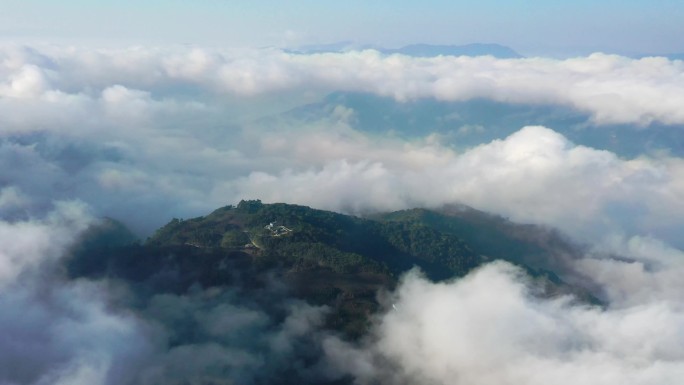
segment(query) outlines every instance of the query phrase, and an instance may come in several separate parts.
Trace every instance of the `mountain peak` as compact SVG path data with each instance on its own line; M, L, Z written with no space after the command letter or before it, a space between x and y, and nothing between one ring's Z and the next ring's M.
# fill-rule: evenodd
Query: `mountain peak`
M372 49L386 55L399 54L415 57L459 56L491 56L503 59L521 58L524 57L509 47L498 44L490 43L476 43L461 45L439 45L423 43L410 44L399 48L386 48L381 46L369 45L361 45L346 41L328 44L302 46L296 49L286 50L286 52L298 54L337 53Z

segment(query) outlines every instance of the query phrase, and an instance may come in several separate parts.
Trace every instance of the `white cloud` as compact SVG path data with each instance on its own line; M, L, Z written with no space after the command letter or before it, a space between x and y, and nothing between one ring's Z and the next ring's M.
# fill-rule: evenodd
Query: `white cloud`
M603 295L612 307L618 308L642 306L658 301L681 302L681 293L684 289L684 285L680 278L684 272L684 252L661 241L647 236L635 236L628 238L613 236L607 238L594 249L595 256L580 260L574 265L577 271L599 285ZM623 260L604 258L608 253L621 256Z
M575 107L590 114L596 122L648 122L683 123L684 88L682 62L658 58L634 59L600 54L567 60L531 58L514 60L460 57L417 58L381 55L373 51L293 56L276 50L226 51L191 48L137 48L111 51L53 47L35 49L7 46L0 48L0 83L4 97L0 99L0 156L11 166L0 172L0 181L22 191L37 207L54 199L83 199L102 215L131 215L138 231L149 232L173 215L192 216L241 198L290 201L339 210L357 211L462 202L510 216L514 220L551 224L577 235L593 234L598 227L617 228L629 235L646 233L671 241L677 238L683 211L678 199L684 189L682 160L674 157L621 159L610 153L574 145L558 134L543 128L526 128L510 137L460 153L442 145L435 135L409 143L397 137L378 138L353 130L356 112L341 104L330 105L328 117L250 120L254 115L262 117L282 106L307 102L314 95L337 90L369 92L404 100L418 98L457 100L484 98L513 103L549 103Z
M15 187L7 187L0 190L0 213L9 212L24 208L29 204L29 199L21 193L19 189Z
M47 263L57 261L75 240L79 233L87 228L93 221L82 203L74 202L59 202L51 213L41 220L31 220L14 222L0 221L0 292L6 286L11 284L22 274L38 268Z
M296 56L273 50L229 51L178 48L105 51L53 47L41 48L1 47L0 52L0 276L0 327L29 337L27 347L50 346L17 376L27 383L124 383L129 378L115 378L111 368L131 367L136 351L147 358L146 379L189 373L174 366L199 354L212 354L215 358L193 362L199 370L227 360L241 360L235 372L261 366L258 351L207 345L185 346L161 353L136 317L112 313L104 306L106 288L91 282L52 286L51 296L36 306L36 290L44 288L32 275L56 261L95 215L110 215L129 221L143 234L174 217L194 216L243 198L291 202L356 213L461 202L520 221L554 226L595 247L573 266L578 274L600 287L608 308L580 307L564 298L541 300L528 295L532 285L515 269L505 264L490 265L459 282L434 284L410 274L397 292L396 308L379 319L375 341L359 349L329 338L326 347L337 371L354 373L362 384L373 381L489 384L524 383L670 384L682 378L682 276L684 213L684 160L675 156L655 155L625 159L608 152L574 144L550 127L524 127L510 136L459 152L443 143L437 134L409 141L397 136L380 137L353 129L359 113L339 103L328 106L328 116L270 116L333 91L369 92L402 100L429 98L444 100L488 99L509 103L553 104L577 108L597 123L684 124L684 68L682 62L655 58L637 60L600 54L575 59L415 58L380 55L373 51ZM294 305L259 348L285 361L293 351L291 344L321 323L321 309ZM261 334L269 319L261 312L228 305L207 310L197 319L209 335L230 339L247 327ZM0 335L6 365L27 361ZM190 307L191 299L173 297L171 303ZM463 125L462 132L487 129ZM629 260L606 258L607 253L623 256Z
M521 59L498 59L491 57L455 57L415 58L398 55L384 56L374 51L352 52L337 54L293 55L274 50L240 51L203 50L198 48L154 49L139 48L115 51L44 48L41 52L9 46L2 48L0 70L7 80L1 83L0 92L7 97L40 98L47 94L58 92L70 95L93 94L115 85L160 93L168 93L190 87L216 94L250 96L277 94L302 95L313 92L350 91L367 92L403 100L426 98L455 101L481 98L510 103L547 104L569 106L589 114L597 124L626 123L646 125L652 122L671 124L684 124L684 114L679 107L684 104L683 63L662 58L635 59L598 53L587 57L559 60L535 58Z
M0 95L7 97L12 97L26 99L38 97L48 90L48 85L42 70L38 67L34 65L24 65L17 71L10 75L8 81L0 89Z
M58 202L50 212L41 217L11 221L0 221L0 332L0 382L14 384L108 384L114 377L124 379L128 374L109 373L110 367L135 361L145 350L146 342L132 318L111 313L106 304L107 295L104 286L87 281L64 282L57 264L86 228L95 222L85 206L78 202ZM4 188L3 195L10 194Z
M501 384L626 384L672 384L684 373L684 353L682 337L684 316L680 302L652 301L639 306L618 309L591 307L575 304L567 298L539 299L531 295L532 285L518 269L505 263L492 263L455 282L433 283L413 272L404 277L393 298L394 304L377 322L372 337L360 346L353 346L330 337L324 344L331 366L341 373L352 373L360 384L382 383L393 384L425 383L438 384L466 383L476 385Z
M293 163L311 165L299 171L292 168L270 173L259 171L221 186L213 193L218 196L260 197L267 201L287 201L346 211L390 210L418 206L436 207L446 203L459 202L507 216L516 221L554 226L584 240L598 241L613 232L636 235L652 232L678 244L679 238L668 233L673 229L681 229L684 210L679 198L684 192L678 176L684 171L684 162L677 158L654 159L645 157L629 160L622 159L609 152L575 145L556 132L544 127L526 127L507 138L482 145L461 153L428 142L408 144L384 140L355 139L332 134L317 138L314 134L292 139L283 148L271 149ZM264 141L272 141L271 136L266 136ZM299 146L310 151L300 151Z
M9 222L0 220L0 383L28 385L59 384L115 385L207 381L214 379L244 383L271 381L283 372L291 373L293 360L311 356L316 350L318 331L327 309L287 298L282 290L262 288L262 295L270 289L278 304L261 305L231 288L218 287L205 289L195 286L184 295L160 294L147 298L121 282L83 278L69 279L61 262L80 235L94 221L83 204L72 202L56 203L54 209L43 217ZM184 325L192 325L192 334L182 336ZM140 306L128 306L136 295L140 295ZM15 194L10 190L4 189L2 195Z
M567 60L538 59L502 60L489 57L414 58L382 55L372 51L338 54L292 55L273 50L249 51L141 48L114 51L51 47L35 49L8 46L0 48L0 80L4 97L0 99L0 158L5 166L0 172L4 202L17 201L10 192L21 191L23 206L9 211L32 214L58 200L82 199L99 215L110 215L129 220L139 232L148 233L173 216L194 216L242 198L285 201L350 212L386 210L461 202L521 221L553 225L581 239L597 241L616 234L627 237L649 235L683 248L680 237L683 224L684 164L681 158L665 156L622 159L612 153L576 145L549 128L525 127L512 136L460 152L442 144L437 134L409 142L399 137L377 137L354 130L356 112L341 104L329 105L328 116L276 117L245 121L244 116L267 116L273 110L272 99L282 99L295 104L309 100L311 94L340 90L370 92L399 99L436 98L453 100L484 98L517 103L554 103L579 107L600 121L641 123L649 119L681 123L682 62L656 58L636 60L600 54Z

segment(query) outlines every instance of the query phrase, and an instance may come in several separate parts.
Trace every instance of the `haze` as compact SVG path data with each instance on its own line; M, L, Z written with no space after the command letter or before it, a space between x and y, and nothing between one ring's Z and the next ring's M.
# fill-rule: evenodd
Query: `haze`
M372 1L322 2L299 0L285 3L267 0L253 1L200 0L191 2L174 0L153 0L141 2L104 0L95 2L72 0L57 3L41 0L5 0L0 18L0 37L7 41L56 42L82 45L189 44L204 46L270 46L287 47L345 41L394 47L418 42L438 44L497 43L510 46L526 55L548 54L559 55L585 54L598 51L625 54L682 53L684 49L680 36L684 33L681 21L684 17L684 5L677 0L581 1L556 1L544 2L492 0L474 2L437 0L424 2L394 1Z
M347 379L355 383L506 384L677 384L684 374L684 238L684 61L684 3L677 1L503 1L464 2L348 1L343 3L252 1L5 1L0 14L0 384L154 384L177 375L197 381L218 365L229 367L218 383L252 383L303 358L302 344L322 351L312 371L330 380ZM210 288L156 297L144 312L121 307L130 290L109 278L68 280L63 273L64 258L85 231L106 216L122 222L143 240L170 219L196 217L243 199L293 203L362 216L390 210L463 204L520 222L554 228L582 247L582 255L567 268L606 302L599 307L567 297L539 298L531 294L535 284L522 269L496 261L458 280L436 283L411 270L387 297L366 338L353 343L321 328L323 309L285 297L277 281L267 294L284 305L280 319L229 290L211 304L199 303ZM417 43L445 45L497 42L523 57L391 54L382 50ZM182 317L194 320L221 342L175 347L167 341ZM152 313L169 323L148 321Z

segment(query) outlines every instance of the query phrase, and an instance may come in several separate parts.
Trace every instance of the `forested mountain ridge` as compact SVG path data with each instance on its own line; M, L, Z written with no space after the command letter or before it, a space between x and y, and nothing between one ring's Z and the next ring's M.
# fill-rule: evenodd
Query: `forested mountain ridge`
M481 264L497 259L503 259L520 265L539 281L544 296L572 293L590 301L592 297L582 290L568 286L554 272L577 250L554 232L536 226L520 225L462 206L449 206L438 210L416 209L374 215L362 218L290 204L263 204L258 199L220 208L205 216L186 220L174 218L144 242L125 245L130 239L123 229L108 223L108 230L91 231L68 263L67 270L72 277L109 277L130 283L142 297L137 301L144 303L145 297L167 292L181 295L194 287L226 287L237 288L250 296L275 278L285 283L284 291L315 305L327 305L330 309L326 325L352 338L362 335L367 329L369 316L378 309L377 292L394 287L401 274L417 265L432 280L443 280L464 275Z

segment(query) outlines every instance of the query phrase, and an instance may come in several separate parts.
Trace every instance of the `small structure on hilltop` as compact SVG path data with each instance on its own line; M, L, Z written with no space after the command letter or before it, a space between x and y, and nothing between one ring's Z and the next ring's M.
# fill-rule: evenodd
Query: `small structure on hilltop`
M293 230L281 225L282 226L276 226L276 221L272 222L271 222L263 228L270 231L272 236L276 237L292 232Z

